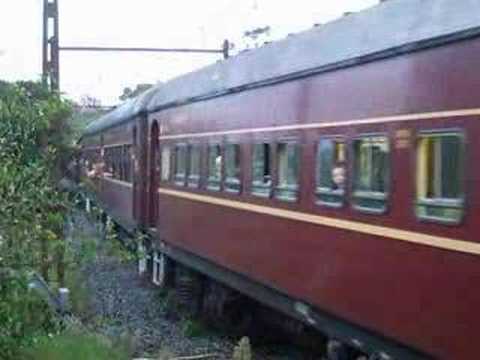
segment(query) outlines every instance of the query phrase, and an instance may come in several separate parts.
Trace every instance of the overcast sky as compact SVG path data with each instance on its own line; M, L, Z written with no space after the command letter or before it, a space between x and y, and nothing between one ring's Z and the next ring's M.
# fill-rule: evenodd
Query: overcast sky
M287 35L307 29L316 23L324 23L334 19L349 11L357 11L377 4L379 0L338 0L334 1L308 0L285 1L275 0L116 0L58 0L60 8L60 45L171 47L220 48L223 39L227 38L235 43L238 50L247 45L241 35L247 30L268 25L272 28L270 39L279 39ZM133 87L139 83L153 83L166 80L218 60L222 55L211 55L159 53L65 53L61 53L61 89L67 96L77 100L85 94L100 98L103 104L115 104L124 87L129 86ZM11 81L21 79L39 79L41 74L42 6L43 0L0 0L0 79Z

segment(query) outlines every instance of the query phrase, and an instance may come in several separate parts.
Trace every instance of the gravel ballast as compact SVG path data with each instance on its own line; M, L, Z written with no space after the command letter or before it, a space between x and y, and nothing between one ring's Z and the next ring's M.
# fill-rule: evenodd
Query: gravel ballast
M146 357L155 358L160 354L171 354L176 357L208 354L216 354L212 359L231 359L234 346L233 341L210 330L194 319L189 318L180 313L174 313L167 301L167 293L150 283L146 277L138 275L138 269L135 261L122 259L111 255L108 250L110 245L98 229L99 225L94 225L81 215L76 215L74 229L71 239L74 248L80 249L79 241L93 241L97 248L95 257L82 266L81 276L88 294L88 316L83 315L85 326L115 341L127 342L135 357ZM189 330L193 326L197 329L193 336Z

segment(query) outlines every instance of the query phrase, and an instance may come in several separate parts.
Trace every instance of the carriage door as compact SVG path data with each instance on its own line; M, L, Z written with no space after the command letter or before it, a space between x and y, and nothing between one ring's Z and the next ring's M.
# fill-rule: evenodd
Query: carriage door
M158 216L158 199L159 171L158 167L159 161L159 132L158 123L154 121L151 128L150 148L149 165L150 172L149 177L149 186L148 197L149 201L148 224L149 227L155 227L157 222Z

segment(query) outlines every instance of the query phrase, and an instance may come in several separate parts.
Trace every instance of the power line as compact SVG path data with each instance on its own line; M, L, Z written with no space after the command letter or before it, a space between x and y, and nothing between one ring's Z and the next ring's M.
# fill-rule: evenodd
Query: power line
M189 53L216 53L223 54L225 50L223 49L206 49L184 48L161 48L129 47L106 47L84 46L61 46L58 50L69 51L76 51L97 52L95 51L104 52L166 52Z

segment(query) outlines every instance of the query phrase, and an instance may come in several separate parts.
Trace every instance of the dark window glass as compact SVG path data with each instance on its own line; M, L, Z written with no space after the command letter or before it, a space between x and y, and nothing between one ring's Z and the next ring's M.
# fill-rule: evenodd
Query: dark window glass
M126 145L125 148L125 181L131 183L132 181L132 171L133 173L132 166L132 146L130 145Z
M218 191L220 190L221 177L222 173L222 162L223 162L220 145L210 145L208 149L208 173L207 188L211 190Z
M121 179L122 175L122 151L121 147L115 147L116 160L117 164L117 168L116 179L119 180Z
M105 161L104 167L104 171L103 173L104 177L111 178L113 175L113 170L112 155L111 148L107 148L105 149L104 150L104 163Z
M240 173L241 169L240 168L241 165L240 160L240 145L236 144L227 144L225 148L225 191L239 193L241 188Z
M122 181L126 181L127 179L127 171L128 173L127 163L128 159L127 158L127 148L126 146L122 146L120 149L121 153L121 166L122 164L121 170L122 168L121 175L121 179Z
M116 179L121 181L122 177L123 168L122 163L122 147L120 146L116 146L118 147L115 147L116 156L117 166L117 170Z
M318 144L317 153L317 166L316 189L316 195L320 204L335 206L341 206L343 203L346 179L346 149L344 141L340 139L321 139Z
M198 187L200 178L200 146L196 145L189 145L188 148L188 187Z
M255 144L253 150L252 173L252 194L259 196L268 197L271 195L272 180L271 167L271 163L270 159L271 155L270 150L270 144L266 143L261 144Z
M357 208L377 212L383 212L386 208L386 200L388 191L389 171L389 146L388 139L384 136L368 136L354 141L354 177L353 196L354 204Z
M183 144L175 146L175 176L174 174L175 180L176 185L185 185L186 176L187 168L187 146Z
M288 201L295 201L298 199L299 185L299 174L300 150L297 143L289 142L278 144L277 153L278 179L278 184L276 190L276 197L281 200Z
M112 147L111 149L112 153L112 178L116 179L118 178L119 170L118 151L117 153L116 148Z
M463 214L463 163L464 153L462 137L459 133L437 133L435 134L428 134L420 136L417 147L417 213L419 217L449 222L459 222Z

